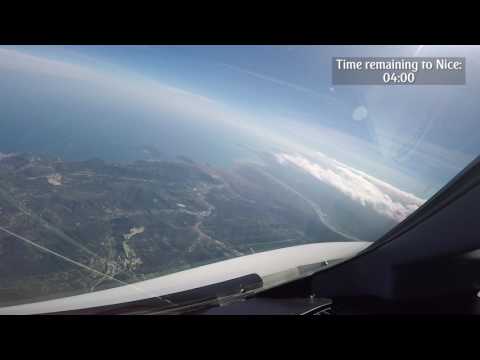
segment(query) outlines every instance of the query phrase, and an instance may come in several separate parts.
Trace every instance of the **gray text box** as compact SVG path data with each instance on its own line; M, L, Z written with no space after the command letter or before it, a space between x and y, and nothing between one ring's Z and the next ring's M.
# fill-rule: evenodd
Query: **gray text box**
M464 85L466 82L466 59L463 57L334 57L332 60L332 85Z

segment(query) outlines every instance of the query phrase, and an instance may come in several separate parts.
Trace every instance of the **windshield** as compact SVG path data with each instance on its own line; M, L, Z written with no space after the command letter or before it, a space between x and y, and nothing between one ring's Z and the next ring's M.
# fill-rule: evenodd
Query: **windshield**
M256 253L308 244L374 242L419 208L480 153L479 46L414 46L2 46L0 55L0 306L20 304L112 288ZM419 72L411 68L382 69L384 84L362 83L333 75L337 64L334 59L361 57L464 58L465 83L417 83L395 71Z

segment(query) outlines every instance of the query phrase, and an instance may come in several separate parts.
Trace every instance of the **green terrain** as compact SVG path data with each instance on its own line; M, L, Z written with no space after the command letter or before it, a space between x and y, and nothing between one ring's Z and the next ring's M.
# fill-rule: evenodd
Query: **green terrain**
M93 291L121 285L229 258L282 247L321 241L343 241L348 240L324 225L320 219L314 205L268 172L268 166L241 164L223 171L182 158L177 161L140 161L129 163L109 163L96 159L85 161L66 161L30 154L20 154L0 157L0 225L5 231L0 231L0 304L5 305Z

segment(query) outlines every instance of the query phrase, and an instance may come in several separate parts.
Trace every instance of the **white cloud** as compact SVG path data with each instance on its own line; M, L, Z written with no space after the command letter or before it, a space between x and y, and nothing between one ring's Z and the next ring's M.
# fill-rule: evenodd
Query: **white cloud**
M1 153L0 151L0 161L6 158L13 156L15 154L9 153Z
M320 153L318 154L319 162L314 162L300 155L294 155L283 153L275 155L280 164L290 163L302 169L324 183L332 186L355 201L381 214L399 222L423 204L424 200L419 198L412 194L403 191L385 182L330 158Z

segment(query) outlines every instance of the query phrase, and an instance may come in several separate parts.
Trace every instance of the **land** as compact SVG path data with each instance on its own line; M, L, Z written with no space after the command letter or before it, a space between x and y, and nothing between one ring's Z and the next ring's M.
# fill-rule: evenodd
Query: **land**
M198 164L187 158L180 158L176 161L155 160L126 163L110 163L97 159L82 161L70 161L33 154L18 154L0 157L0 227L8 231L0 231L0 306L70 295L122 285L221 260L276 248L321 241L351 241L326 225L318 206L289 184L288 179L279 177L266 157L264 166L256 164L239 164L228 170L216 169L210 166Z

